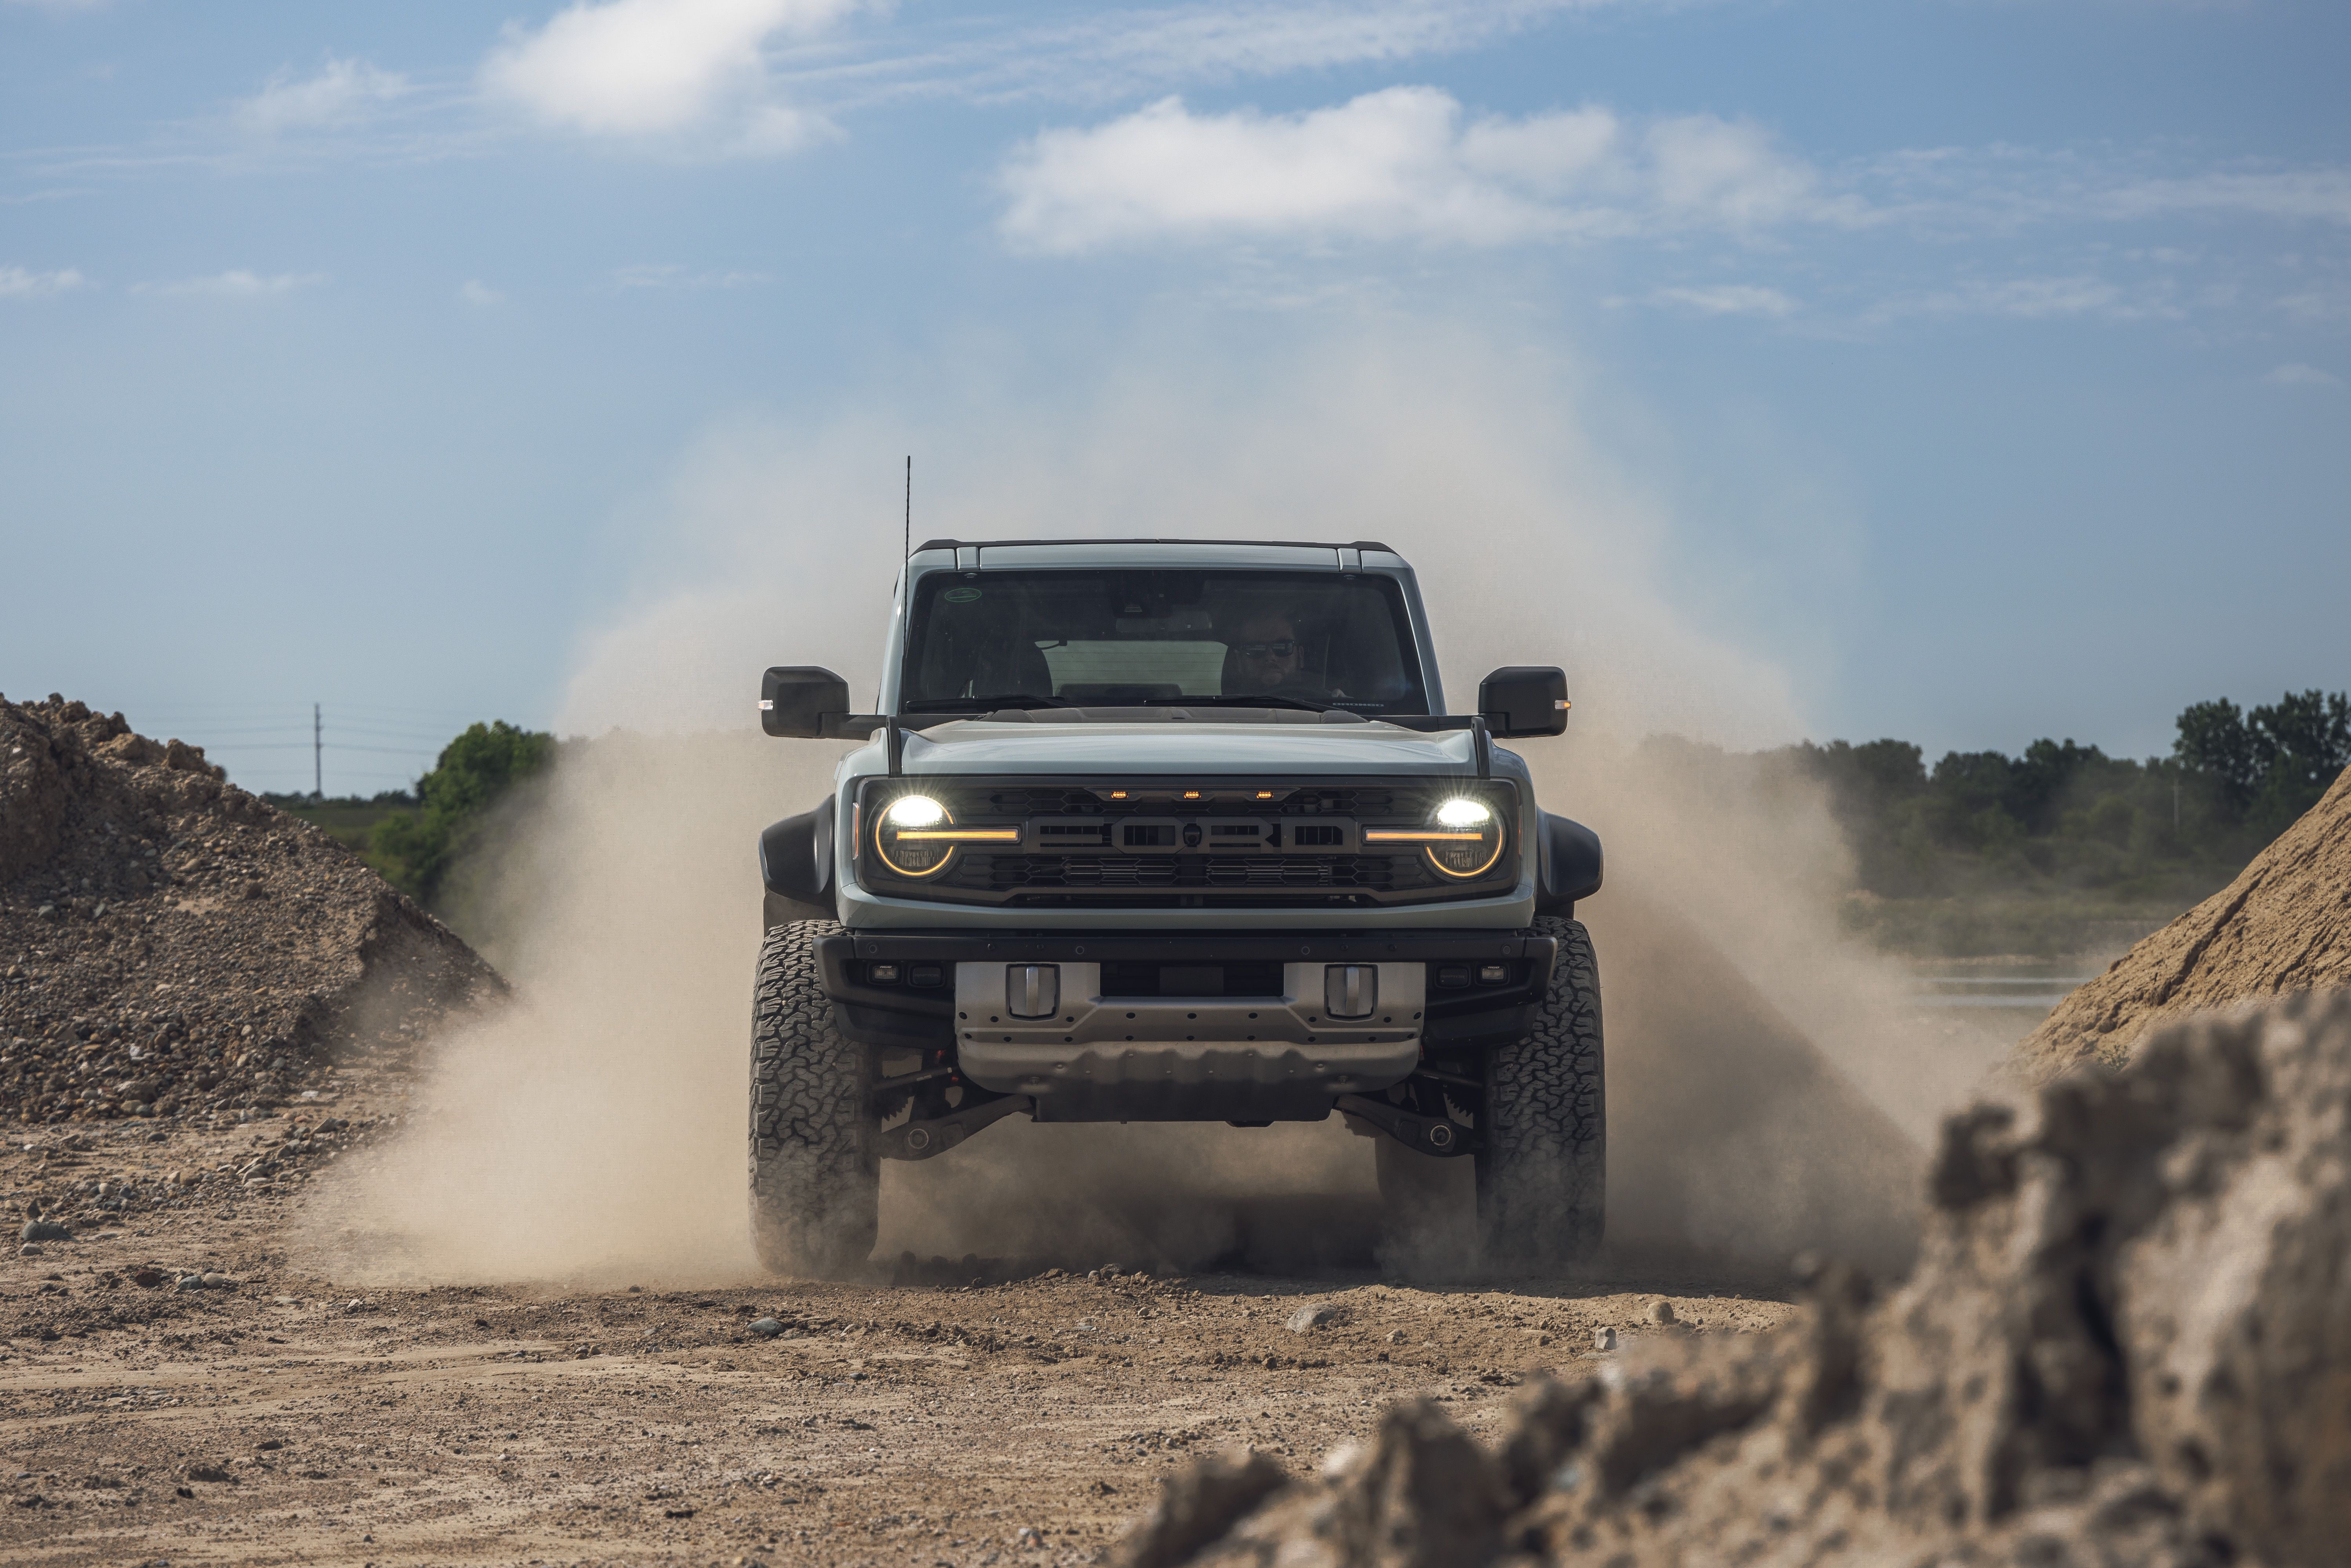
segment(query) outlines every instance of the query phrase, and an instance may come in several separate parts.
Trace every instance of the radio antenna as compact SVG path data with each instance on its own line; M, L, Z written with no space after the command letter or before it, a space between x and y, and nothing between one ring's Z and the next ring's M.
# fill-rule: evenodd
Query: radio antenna
M904 512L902 559L911 559L911 481L912 461L910 454L905 460Z

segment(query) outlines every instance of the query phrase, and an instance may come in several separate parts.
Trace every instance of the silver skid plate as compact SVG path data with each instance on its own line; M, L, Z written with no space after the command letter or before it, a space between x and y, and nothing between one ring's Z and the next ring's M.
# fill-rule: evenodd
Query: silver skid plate
M1016 1019L1008 1008L1007 963L956 964L956 1032L961 1072L982 1088L1036 1097L1039 1120L1320 1120L1337 1094L1377 1092L1408 1076L1418 1063L1426 967L1419 963L1379 964L1376 1010L1367 1019L1335 1024L1324 1016L1325 963L1284 965L1282 996L1271 998L1181 997L1104 998L1099 964L1059 964L1060 1009L1048 1019Z

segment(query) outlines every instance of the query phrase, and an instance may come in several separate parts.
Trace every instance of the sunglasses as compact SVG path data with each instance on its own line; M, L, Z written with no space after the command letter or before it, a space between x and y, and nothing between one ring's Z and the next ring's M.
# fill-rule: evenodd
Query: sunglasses
M1235 652L1245 657L1260 658L1270 655L1280 658L1290 657L1297 652L1298 644L1295 640L1284 639L1280 641L1240 643L1235 645Z

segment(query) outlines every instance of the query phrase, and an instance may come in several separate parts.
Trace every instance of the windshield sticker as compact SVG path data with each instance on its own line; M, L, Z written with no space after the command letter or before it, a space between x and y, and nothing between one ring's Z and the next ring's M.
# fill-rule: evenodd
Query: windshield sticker
M982 591L976 587L955 587L946 591L941 596L945 601L954 603L966 603L978 601L982 596Z

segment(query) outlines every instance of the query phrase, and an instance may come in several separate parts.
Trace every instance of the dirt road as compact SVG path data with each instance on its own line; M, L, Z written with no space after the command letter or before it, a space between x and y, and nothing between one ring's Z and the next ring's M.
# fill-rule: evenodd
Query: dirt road
M1160 1474L1200 1450L1248 1443L1301 1470L1368 1431L1377 1408L1401 1395L1431 1394L1481 1432L1526 1371L1592 1355L1595 1330L1715 1333L1767 1328L1791 1309L1719 1280L1599 1278L1499 1289L1402 1287L1367 1270L1308 1279L1222 1272L1166 1279L1107 1266L1095 1275L976 1261L895 1269L900 1282L856 1286L739 1277L613 1290L462 1286L363 1292L302 1270L295 1246L313 1176L339 1161L364 1161L390 1101L348 1085L339 1101L209 1133L132 1120L19 1131L0 1160L14 1214L37 1198L78 1233L0 1264L0 1439L11 1506L0 1511L0 1562L63 1563L670 1562L968 1564L1092 1562L1151 1497ZM1303 1333L1286 1325L1312 1305L1335 1315ZM1651 1327L1661 1298L1684 1326Z

